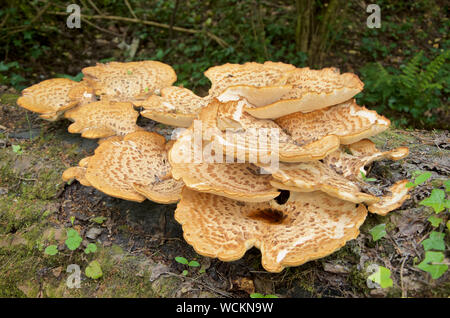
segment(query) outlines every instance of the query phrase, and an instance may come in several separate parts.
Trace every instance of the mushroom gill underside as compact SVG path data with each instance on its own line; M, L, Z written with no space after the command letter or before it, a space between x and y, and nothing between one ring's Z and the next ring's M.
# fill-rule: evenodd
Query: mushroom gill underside
M356 103L354 96L363 90L364 85L354 73L341 73L335 68L313 70L279 62L228 64L212 67L204 72L212 84L207 96L201 97L184 87L173 86L177 76L170 65L154 61L124 63L114 62L88 67L82 70L84 78L80 83L66 79L49 79L24 90L17 104L52 122L65 117L73 122L68 128L69 133L80 133L83 138L99 139L95 152L64 172L62 177L64 181L74 180L114 197L140 202L147 199L162 204L177 204L174 217L182 226L185 240L201 255L218 258L223 261L239 260L249 248L256 247L261 251L262 265L268 272L275 272L329 255L357 237L368 212L384 215L398 208L409 198L405 180L397 180L392 184L383 180L368 184L366 173L373 162L380 160L400 160L408 155L408 147L381 151L369 139L389 128L390 120ZM137 125L139 115L173 127L172 140Z

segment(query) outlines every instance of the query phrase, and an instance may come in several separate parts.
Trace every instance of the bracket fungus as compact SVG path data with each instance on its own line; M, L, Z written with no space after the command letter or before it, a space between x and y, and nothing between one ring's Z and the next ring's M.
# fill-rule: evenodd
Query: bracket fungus
M262 266L269 272L280 272L284 267L300 265L308 261L329 255L359 234L358 229L365 219L367 214L366 208L362 205L357 206L353 203L328 196L323 192L301 193L292 193L285 204L280 205L274 200L258 203L244 203L220 196L193 191L184 187L175 214L175 219L182 224L185 241L194 247L197 253L210 257L216 257L224 261L233 261L241 258L247 250L254 246L261 250L262 258Z
M126 63L118 62L110 62L106 64L99 63L95 66L87 67L82 70L86 81L94 88L96 95L100 95L102 99L106 98L111 100L122 101L144 100L154 93L158 93L162 88L170 86L176 81L177 77L175 72L171 66L157 61L142 61L140 62L130 62Z
M126 102L116 102L103 100L97 102L81 105L67 111L63 116L75 122L68 127L68 131L71 133L81 133L82 137L89 138L103 138L116 135L120 136L124 136L130 133L141 130L136 124L139 113L135 111L132 103Z
M161 89L161 96L153 95L144 101L133 102L135 105L143 107L144 109L141 113L142 116L146 117L158 122L168 125L180 127L189 127L197 116L200 109L208 104L209 99L200 97L196 95L188 89L174 86L172 86Z
M336 105L346 101L362 91L364 85L355 74L351 73L340 74L339 70L335 68L325 68L321 70L312 70L308 68L298 68L287 73L280 80L281 83L292 86L288 93L282 96L281 99L273 103L258 107L245 109L246 111L256 118L269 119L275 119L296 112L309 112L329 106Z
M408 155L408 148L403 147L381 152L369 138L387 129L391 121L375 112L357 105L353 97L363 89L363 84L355 74L341 73L335 68L313 70L277 62L229 64L211 67L204 73L212 82L208 97L199 97L187 88L172 86L177 77L171 66L155 61L125 63L112 62L82 69L85 79L79 83L66 79L47 80L26 89L18 102L20 106L40 114L43 119L55 120L63 115L75 122L68 127L70 133L79 133L86 138L100 138L94 154L81 160L78 166L68 168L62 175L64 181L76 179L83 185L92 187L117 198L140 202L146 199L165 204L178 202L174 217L182 226L185 240L201 255L232 261L241 258L249 248L256 247L261 251L263 268L271 272L278 272L289 266L296 266L332 253L357 236L368 212L384 215L400 207L409 196L405 181L382 180L369 185L361 174L373 161L385 159L398 160ZM140 115L177 128L177 139L166 142L164 137L136 124L139 113L133 106L142 107Z
M209 92L209 96L216 97L220 102L235 101L243 97L249 101L252 105L259 106L274 102L290 91L292 86L282 84L281 79L284 73L290 71L295 70L295 66L279 62L272 62L268 61L264 63L249 62L242 64L232 64L228 63L220 66L213 66L203 73L213 83Z
M74 107L77 105L96 100L92 89L87 86L85 82L77 82L64 78L55 78L53 79L46 80L27 88L22 91L22 95L17 101L17 105L34 112L39 113L41 118L50 121L55 121L59 119L65 111Z

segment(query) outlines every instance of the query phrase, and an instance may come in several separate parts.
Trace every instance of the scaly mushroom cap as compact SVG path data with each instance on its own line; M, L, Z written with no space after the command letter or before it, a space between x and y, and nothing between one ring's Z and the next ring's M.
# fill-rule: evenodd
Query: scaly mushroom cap
M39 117L50 121L54 121L60 118L64 111L77 105L82 99L82 94L87 93L87 94L91 93L92 94L90 98L95 98L92 91L83 83L76 82L65 78L55 78L53 79L46 80L27 88L22 91L22 96L17 101L18 105L31 111L42 114ZM69 92L74 89L77 89L72 92L69 98Z
M248 163L225 163L222 156L219 158L220 162L211 162L210 158L203 158L203 153L200 153L201 158L196 158L194 147L194 137L191 129L188 129L178 138L169 151L169 161L171 165L173 178L177 180L182 179L186 186L194 190L220 195L236 200L250 202L261 202L270 200L278 196L279 192L270 185L270 175L260 175L258 167ZM195 163L196 159L203 162L199 163Z
M334 197L355 203L376 203L379 199L372 195L361 192L357 184L349 180L338 174L332 169L319 161L315 161L304 163L279 163L279 168L273 170L269 167L262 167L271 172L274 180L270 182L275 188L299 192L303 192L322 191Z
M63 181L68 182L68 181L76 179L79 183L85 186L92 186L89 182L85 177L86 170L87 164L90 158L91 157L86 157L79 161L78 166L69 168L64 171L62 177Z
M392 185L389 189L389 194L382 196L380 201L375 203L368 206L368 210L372 213L378 214L383 216L392 211L402 206L403 203L410 197L408 194L409 188L405 187L409 180L401 180Z
M333 198L322 192L300 193L291 193L288 201L280 206L275 200L269 202L255 203L244 203L220 196L193 191L188 188L184 188L175 213L175 219L182 225L185 239L199 254L209 257L217 257L223 261L233 261L241 258L247 250L254 246L261 250L262 258L262 265L268 272L279 272L288 266L297 266L309 261L326 256L343 246L348 241L357 237L360 225L364 222L367 212L366 208L362 205L357 206L353 203Z
M390 121L386 118L377 114L376 111L372 111L357 105L354 99L353 99L337 105L307 113L298 112L285 116L281 117L275 120L278 125L291 135L294 140L300 143L312 142L325 136L332 135L338 136L341 144L351 144L365 138L368 138L384 131L389 127Z
M189 127L197 116L200 109L208 104L209 99L198 96L188 89L180 87L172 86L161 89L161 96L153 95L144 101L140 101L133 103L137 106L145 107L141 114L143 116L164 124L179 127Z
M95 102L78 106L66 112L65 117L75 122L68 127L68 131L71 133L81 133L82 137L89 138L103 138L115 135L123 136L142 129L135 124L139 114L137 111L135 111L131 103L106 101L102 100L102 101Z
M133 201L142 202L146 198L159 203L173 203L178 201L183 183L179 181L174 181L170 176L170 167L167 157L165 138L157 133L142 131L138 131L127 135L120 140L116 137L104 140L95 151L95 153L89 160L86 168L85 177L92 186L111 196Z
M274 151L278 152L279 161L292 162L309 161L322 159L327 155L339 148L339 138L336 136L327 136L309 144L299 145L274 122L270 120L262 120L256 119L242 111L246 101L233 101L222 104L214 99L210 104L201 110L199 117L205 130L209 128L215 142L223 145L223 151L227 156L236 158L242 161L247 161L254 162L249 159L253 157L255 162L264 162L263 156L270 157ZM271 135L271 133L277 133L278 137ZM227 129L226 133L221 130Z
M98 63L96 66L84 68L82 71L85 76L85 80L89 82L94 88L97 95L101 95L102 99L107 99L119 101L127 101L142 100L147 98L154 93L158 93L162 88L170 86L176 81L176 74L172 67L166 64L155 61L142 61L140 62L130 62L126 63L116 62L112 62L105 64Z
M378 150L373 142L367 139L364 139L347 147L351 154L346 153L344 149L342 148L330 154L322 160L324 163L333 169L338 173L351 180L362 180L361 172L366 173L364 167L375 161L386 159L397 161L405 157L409 154L409 149L406 147L401 147L388 151L383 152Z
M312 70L308 68L300 68L286 73L284 77L280 79L279 83L283 85L292 85L292 89L287 94L283 95L279 101L260 107L246 109L250 114L257 118L266 119L274 119L297 112L309 112L320 109L325 107L342 103L350 99L357 94L362 91L364 85L355 74L349 73L340 74L339 70L335 68L326 68L319 70Z
M241 64L226 64L209 68L204 74L213 83L209 92L210 97L216 97L222 102L234 101L238 100L242 97L246 98L250 103L256 106L266 105L276 101L291 90L292 85L283 85L280 81L284 73L295 69L295 66L279 62L272 62L268 61L263 64L252 62Z

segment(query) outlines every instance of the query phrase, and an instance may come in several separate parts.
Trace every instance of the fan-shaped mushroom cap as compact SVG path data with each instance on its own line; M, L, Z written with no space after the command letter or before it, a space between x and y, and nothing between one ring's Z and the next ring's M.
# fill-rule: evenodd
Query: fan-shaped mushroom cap
M173 178L177 180L182 179L186 186L194 190L215 194L241 201L252 202L261 202L270 200L278 196L279 192L271 186L270 181L271 177L267 174L263 175L259 173L259 168L248 163L207 162L208 158L199 158L204 162L200 163L195 163L194 142L194 137L190 128L182 134L173 145L169 152L169 161L171 165Z
M144 101L135 102L134 105L145 107L141 114L143 116L167 125L182 127L189 127L197 116L199 111L202 107L206 106L209 100L198 96L188 89L180 87L172 86L161 89L161 96L153 95Z
M250 103L256 106L265 105L276 101L291 90L292 85L283 85L280 81L284 73L295 69L295 66L279 62L274 62L268 61L263 64L252 62L241 64L226 64L209 68L204 74L213 83L209 92L210 97L216 97L222 102L234 101L238 100L242 97L246 98Z
M176 81L176 74L172 67L166 64L156 61L142 61L140 62L130 62L126 63L118 62L112 62L105 64L98 63L96 66L84 68L82 71L85 76L85 80L89 82L95 90L96 94L110 100L125 101L143 100L154 93L158 93L162 88L170 86Z
M338 174L332 169L319 161L314 161L305 163L280 163L278 169L272 169L269 167L262 167L271 172L274 179L270 182L275 188L299 192L323 191L331 196L355 203L373 203L380 200L374 196L362 192L356 183L349 180Z
M303 145L299 145L274 122L270 120L260 120L256 119L242 111L245 101L232 101L223 104L214 99L210 104L201 110L198 117L202 122L202 126L205 130L209 129L214 141L224 146L223 152L228 156L238 158L239 160L248 161L252 156L259 161L261 156L271 156L274 151L278 153L278 159L281 161L290 162L309 161L321 159L339 148L339 138L336 136L327 136L314 142ZM228 131L223 132L224 128Z
M18 105L31 111L41 114L40 117L47 120L52 121L59 119L62 114L67 110L77 105L83 100L81 96L85 93L92 94L90 98L95 99L93 92L83 83L76 82L65 78L56 78L52 79L46 80L27 88L22 91L22 96L17 101ZM72 94L68 95L71 90Z
M175 213L175 219L182 225L185 239L199 254L209 257L217 257L223 261L233 261L242 257L248 249L254 246L261 250L263 267L270 272L279 272L288 266L297 266L309 261L326 256L343 246L347 241L355 238L359 233L358 229L365 219L367 212L363 205L357 206L353 203L331 197L322 192L300 193L291 193L288 201L282 205L277 204L275 200L269 202L255 203L244 203L220 196L198 192L184 188Z
M91 186L91 185L85 177L86 169L87 164L90 158L91 157L86 157L79 161L78 166L69 168L64 171L62 177L63 181L69 181L75 179L81 184L85 186Z
M393 161L399 160L405 157L409 154L409 149L406 147L401 147L388 151L383 152L378 150L373 142L367 139L364 139L356 143L352 144L347 147L351 153L351 154L346 153L343 148L340 149L330 154L324 158L323 162L340 174L347 178L354 180L362 180L361 172L366 173L364 167L375 161L386 159L395 160Z
M339 70L335 68L326 68L319 70L312 70L308 68L300 68L286 73L284 77L279 80L284 85L292 85L293 88L278 101L264 106L246 109L246 111L256 118L267 119L273 119L277 118L300 111L305 113L320 109L325 107L342 103L350 99L357 94L362 91L364 85L355 74L349 73L340 74Z
M373 136L387 129L391 122L386 118L377 114L376 111L372 111L357 105L354 99L353 99L337 105L307 113L298 112L285 116L281 117L275 120L278 125L291 135L294 140L301 143L311 142L328 135L335 135L339 137L341 144L351 144L365 138Z
M170 177L170 166L167 158L166 145L164 137L153 132L139 131L127 135L120 140L114 138L104 140L95 151L95 153L89 160L86 168L85 177L92 186L111 196L133 201L141 202L146 198L159 203L173 203L178 201L183 182L175 181Z
M102 101L95 102L78 106L66 112L65 117L70 119L75 122L68 127L69 133L81 133L82 137L89 138L103 138L115 135L123 136L142 129L135 124L139 114L136 110L135 112L132 103L106 101L102 100Z
M401 180L392 185L389 189L389 194L382 196L380 201L375 203L368 206L368 210L372 213L378 214L383 216L392 211L400 207L404 202L406 200L410 197L408 194L409 188L405 187L409 180Z

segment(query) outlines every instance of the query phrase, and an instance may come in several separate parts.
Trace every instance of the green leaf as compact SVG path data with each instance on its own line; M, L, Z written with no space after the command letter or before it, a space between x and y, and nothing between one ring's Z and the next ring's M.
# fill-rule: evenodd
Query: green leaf
M425 258L417 267L422 270L429 273L433 279L436 279L442 276L448 269L448 265L444 264L432 264L435 263L441 263L444 259L444 253L440 252L427 251L425 254Z
M58 252L57 246L55 245L51 245L47 247L44 251L44 253L48 255L52 255L52 256L57 254Z
M265 294L264 298L278 298L278 296L270 294L266 295Z
M439 250L443 251L445 250L445 246L444 239L445 234L440 232L432 231L428 239L424 240L422 243L423 246L425 251L432 250Z
M201 265L196 261L190 261L188 264L189 267L198 267Z
M188 270L183 270L182 274L183 276L187 276L188 274Z
M450 231L450 220L448 221L447 221L446 225L448 230Z
M379 224L371 229L369 232L372 235L373 241L376 241L382 238L387 234L385 230L386 226L386 224Z
M407 182L405 186L407 188L411 188L417 186L415 184L411 182Z
M433 227L437 227L441 224L443 220L442 219L437 217L433 215L431 215L427 220L431 223Z
M444 182L445 192L450 192L450 179L448 180L447 180Z
M96 223L101 224L108 218L101 216L93 218L90 220Z
M92 243L89 243L85 249L84 252L87 254L96 252L97 248L96 244Z
M435 213L438 213L444 210L446 204L445 199L445 193L443 190L439 189L433 189L430 196L419 203L421 205L432 207L434 209Z
M90 262L85 271L86 276L93 279L97 279L99 278L103 275L101 267L98 261L97 260L93 260L95 261Z
M362 171L360 171L361 175L363 180L367 182L372 182L377 180L378 179L372 178L367 178L365 173Z
M188 264L188 260L186 258L178 256L179 257L175 257L176 262L177 262L181 264L187 265Z
M260 293L252 293L251 295L250 293L250 298L264 298L264 295Z
M23 151L20 145L12 145L12 149L14 153L21 154L23 153Z
M68 231L67 229L67 238L65 242L66 246L71 250L73 250L77 249L80 245L82 241L82 239L77 231L73 229L69 229Z
M419 185L423 183L428 180L431 176L432 175L431 172L424 172L415 178L415 182L414 180L415 185Z
M71 216L70 219L72 226L73 226L75 219L75 217L73 216Z
M378 266L378 271L368 277L368 279L373 280L371 281L375 282L380 285L381 288L393 287L393 282L391 278L390 277L391 273L390 270L382 266Z

